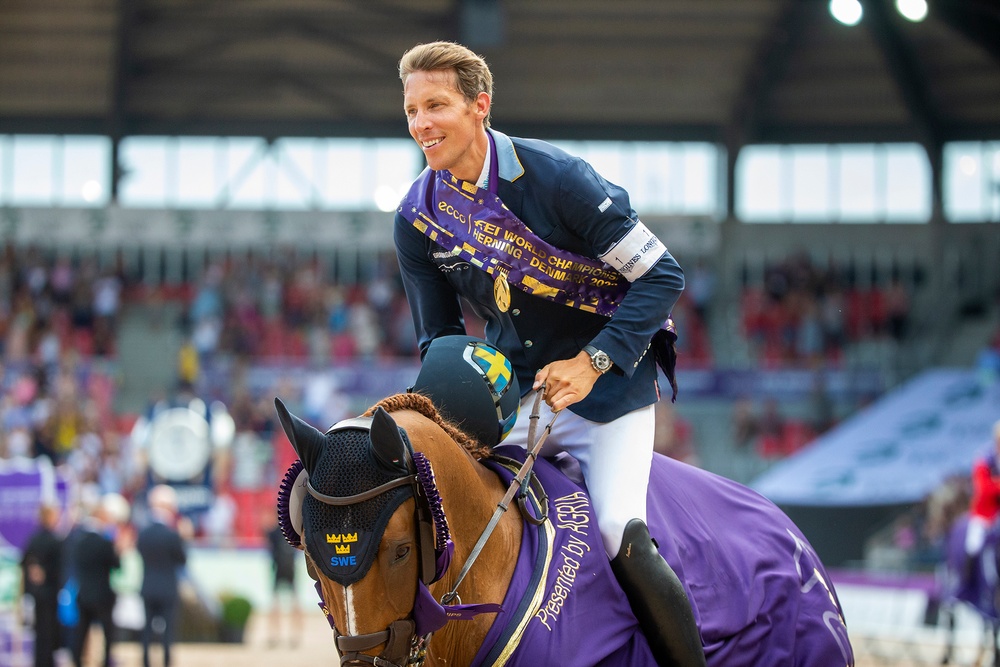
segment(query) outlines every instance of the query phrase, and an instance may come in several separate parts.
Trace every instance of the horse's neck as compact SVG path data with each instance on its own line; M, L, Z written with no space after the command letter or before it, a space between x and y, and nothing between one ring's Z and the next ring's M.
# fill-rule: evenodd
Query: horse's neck
M430 587L437 600L453 589L461 572L507 489L496 474L477 462L433 425L414 423L405 426L412 440L431 462L455 549L450 567L441 580ZM515 503L503 515L457 589L462 603L502 603L512 577L520 547L522 529L521 518ZM453 621L437 632L431 642L428 655L429 664L467 665L471 663L494 619L494 614L482 614L469 621Z
M507 490L496 474L480 464L473 464L478 481L475 494L463 489L442 490L442 498L452 498L452 503L445 505L453 540L456 546L452 563L442 580L431 588L437 599L453 590L457 579ZM511 581L518 557L522 535L522 524L517 505L512 503L493 530L458 588L458 593L462 603L502 603ZM436 634L431 643L429 654L435 659L431 664L450 665L470 665L481 646L496 616L492 614L483 614L466 621L453 621Z

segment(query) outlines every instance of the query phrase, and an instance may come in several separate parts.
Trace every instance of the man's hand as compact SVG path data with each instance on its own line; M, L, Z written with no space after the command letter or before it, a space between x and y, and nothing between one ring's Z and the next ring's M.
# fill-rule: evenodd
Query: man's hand
M532 390L537 390L540 386L545 385L544 399L555 413L586 398L601 374L593 368L590 357L586 352L582 352L570 359L553 362L545 366L536 374Z

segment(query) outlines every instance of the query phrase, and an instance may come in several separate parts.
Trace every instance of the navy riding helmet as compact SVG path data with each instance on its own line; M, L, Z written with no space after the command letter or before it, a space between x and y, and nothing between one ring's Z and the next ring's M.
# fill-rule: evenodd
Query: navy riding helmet
M508 435L516 420L520 402L520 389L509 360L499 349L484 340L469 336L454 335L437 338L431 343L424 357L417 379L409 391L423 394L429 397L440 414L490 448L498 444Z

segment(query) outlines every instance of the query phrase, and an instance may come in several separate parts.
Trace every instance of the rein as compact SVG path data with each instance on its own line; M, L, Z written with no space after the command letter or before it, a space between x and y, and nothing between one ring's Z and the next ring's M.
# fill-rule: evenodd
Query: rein
M473 566L515 495L524 519L535 525L542 525L547 519L547 502L541 503L546 509L538 519L528 511L526 499L527 489L536 483L531 471L544 442L550 433L558 413L555 413L536 441L536 433L540 404L544 391L544 386L537 391L529 419L527 456L497 507L462 568L452 589L442 597L440 603L435 602L423 584L419 583L414 613L418 608L429 616L440 616L442 620L429 632L418 634L417 629L420 625L413 617L394 621L384 630L363 635L343 635L334 627L333 618L324 601L321 605L335 633L335 642L341 653L341 665L369 664L375 667L404 667L410 665L420 667L426 659L428 645L433 633L452 617L442 605L463 604L456 590ZM305 486L308 493L319 501L330 505L345 506L359 503L401 486L414 484L414 493L417 497L418 475L414 473L352 496L336 497L319 493L308 479ZM360 652L383 644L387 646L380 656L370 656ZM499 605L483 605L481 611L497 611ZM545 491L535 484L535 490L540 498L545 499ZM316 589L323 601L322 589L317 580ZM465 619L472 616L460 615ZM466 605L473 608L480 605Z
M518 503L524 517L533 524L540 525L547 519L547 509L543 516L536 519L526 510L524 480L529 478L529 484L533 478L528 477L543 443L550 433L558 413L554 413L552 418L546 426L542 435L535 441L537 423L540 417L539 409L544 390L544 384L537 392L529 419L528 443L529 447L526 458L517 474L512 480L504 497L500 500L494 513L462 568L452 589L442 597L441 603L461 602L457 589L475 562L503 515L508 509L510 501L517 492ZM543 505L547 508L547 503Z

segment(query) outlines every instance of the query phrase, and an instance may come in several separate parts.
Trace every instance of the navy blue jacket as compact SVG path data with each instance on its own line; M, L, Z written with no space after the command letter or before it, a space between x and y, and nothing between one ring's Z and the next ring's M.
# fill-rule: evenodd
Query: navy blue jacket
M684 287L683 272L668 251L641 277L635 280L612 319L547 301L512 288L509 311L501 312L496 304L490 275L447 253L397 213L393 233L402 277L413 318L422 357L435 337L465 333L460 296L486 321L486 338L510 358L523 395L530 390L537 370L554 361L572 358L588 343L609 354L615 366L598 380L588 398L570 407L571 411L593 421L605 423L658 400L657 367L649 348L650 340L672 309ZM589 164L543 141L513 138L490 129L496 143L500 181L497 194L507 207L540 238L562 249L596 259L624 237L638 219L625 190L604 180Z
M178 571L186 564L186 555L184 543L176 530L162 523L154 521L142 530L138 535L137 548L143 560L143 576L140 593L145 601L154 600L171 604L178 599Z

